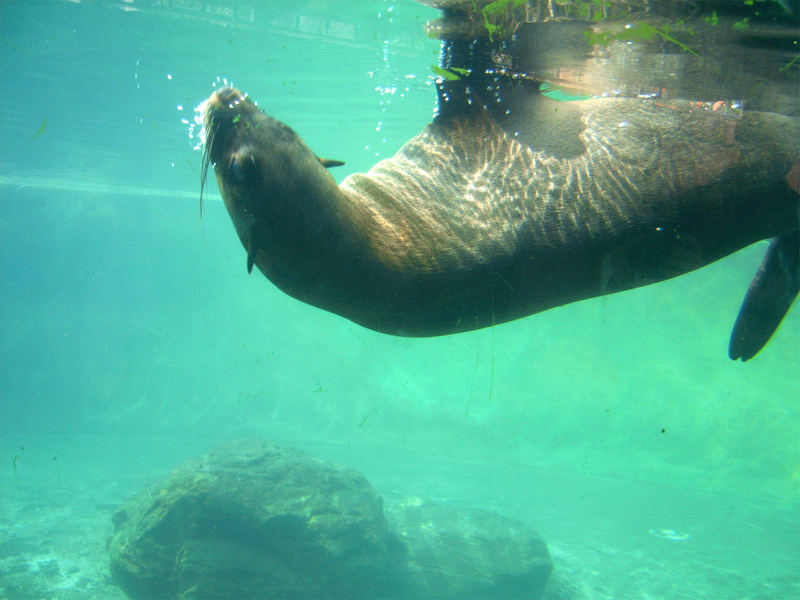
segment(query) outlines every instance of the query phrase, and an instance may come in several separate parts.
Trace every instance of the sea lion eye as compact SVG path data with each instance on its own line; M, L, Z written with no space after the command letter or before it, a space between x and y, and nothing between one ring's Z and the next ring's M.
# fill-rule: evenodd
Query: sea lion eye
M257 166L256 159L252 152L245 150L241 150L232 154L228 162L228 175L232 183L238 184L242 183L247 179L251 179L257 171Z
M229 163L228 172L230 178L233 183L242 183L245 178L244 166L243 168L241 157L234 155L231 159Z

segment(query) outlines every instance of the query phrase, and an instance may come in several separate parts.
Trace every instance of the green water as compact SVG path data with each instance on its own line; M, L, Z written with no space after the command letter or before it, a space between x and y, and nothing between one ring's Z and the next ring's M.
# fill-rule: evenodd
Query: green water
M531 523L548 542L562 586L559 597L598 599L800 598L800 314L795 306L764 351L745 365L727 359L727 341L739 304L767 245L761 242L706 268L664 283L559 308L487 330L430 339L396 338L379 334L289 298L258 274L247 275L244 253L214 189L199 219L200 156L188 134L194 108L223 77L247 91L268 113L291 125L318 154L347 162L333 174L340 180L391 155L430 120L435 104L431 65L438 62L439 43L422 35L422 24L438 12L409 1L215 3L211 2L0 2L0 553L0 598L122 598L109 581L104 543L114 506L182 461L229 437L261 437L292 445L361 470L381 494L416 494L498 510ZM673 529L690 535L683 542L654 537L648 530Z

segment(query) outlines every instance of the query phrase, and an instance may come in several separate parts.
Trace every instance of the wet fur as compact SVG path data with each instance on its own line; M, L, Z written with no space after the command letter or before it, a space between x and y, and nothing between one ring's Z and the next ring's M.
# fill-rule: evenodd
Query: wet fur
M342 315L372 329L398 335L429 336L468 330L514 319L569 302L648 284L698 268L760 239L786 234L797 229L797 197L783 179L800 153L800 128L794 118L748 112L741 118L717 114L688 103L609 99L571 103L558 132L569 132L563 144L536 127L536 120L503 121L488 111L446 114L434 121L390 159L382 161L367 173L351 175L338 187L321 162L290 128L264 114L235 90L227 89L212 95L206 115L207 140L203 168L213 165L225 204L248 255L248 267L255 266L280 288L301 300ZM536 97L539 121L558 105Z

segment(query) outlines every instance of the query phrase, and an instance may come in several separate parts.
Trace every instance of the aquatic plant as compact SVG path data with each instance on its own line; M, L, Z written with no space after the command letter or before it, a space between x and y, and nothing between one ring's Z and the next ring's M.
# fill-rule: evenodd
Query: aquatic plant
M432 71L438 76L449 81L454 81L458 80L462 77L469 75L469 70L464 68L454 67L447 69L435 65L431 65Z
M484 26L489 34L490 41L494 41L494 36L502 31L502 25L497 23L496 20L506 15L509 9L513 10L515 8L526 3L526 0L495 0L483 7L480 11L484 21ZM473 6L477 8L473 0Z
M678 46L685 51L695 56L699 56L697 52L670 35L670 24L666 24L660 28L658 28L646 22L642 22L635 25L628 24L622 31L616 33L602 32L596 33L589 29L585 32L587 42L591 45L607 45L613 41L629 42L636 41L647 41L651 39L655 36L659 36L665 40ZM683 27L683 22L680 21L672 26L678 28ZM692 35L691 30L687 28L685 31Z

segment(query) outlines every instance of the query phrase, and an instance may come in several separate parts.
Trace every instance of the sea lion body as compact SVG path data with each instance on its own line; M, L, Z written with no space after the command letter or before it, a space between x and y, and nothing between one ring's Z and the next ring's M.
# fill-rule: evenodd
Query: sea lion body
M789 234L797 229L798 196L785 178L800 155L800 126L795 118L756 112L725 114L694 102L601 98L570 103L557 139L546 139L540 130L517 131L486 110L441 115L390 159L381 161L367 173L351 175L338 186L317 157L290 128L264 114L238 91L229 87L213 93L206 108L207 162L213 164L225 204L248 255L248 267L256 266L283 291L303 301L344 316L368 328L395 335L435 336L501 323L570 302L652 283L696 269L759 240ZM542 98L531 98L540 116L565 104Z

